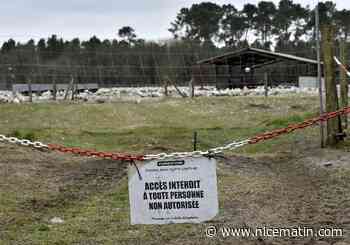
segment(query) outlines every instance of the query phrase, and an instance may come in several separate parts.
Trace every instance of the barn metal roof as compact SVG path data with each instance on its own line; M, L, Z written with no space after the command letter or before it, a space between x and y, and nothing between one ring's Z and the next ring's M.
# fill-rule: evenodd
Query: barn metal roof
M254 67L258 67L275 63L283 61L294 61L302 63L312 64L316 65L318 61L310 59L296 56L282 53L274 52L266 50L248 47L240 50L226 53L225 54L198 61L197 64L207 64L224 65L237 66L242 65L246 66L249 65L253 65Z

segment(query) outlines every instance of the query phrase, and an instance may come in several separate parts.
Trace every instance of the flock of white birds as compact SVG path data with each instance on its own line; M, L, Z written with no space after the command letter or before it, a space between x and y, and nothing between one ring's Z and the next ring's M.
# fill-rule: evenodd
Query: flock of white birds
M75 100L89 102L95 102L99 103L116 101L121 100L133 100L140 101L144 98L158 98L165 97L165 92L163 87L135 87L123 88L117 87L119 88L100 88L95 93L87 90L79 92L75 96ZM265 96L265 91L264 87L259 87L251 89L246 88L240 89L239 88L233 89L218 89L212 86L206 86L204 87L195 87L195 96L203 96L207 97L214 96ZM268 96L280 96L294 94L318 94L318 88L301 88L291 86L293 87L278 87L268 88ZM9 91L0 91L0 103L24 103L29 101L29 96L21 93ZM47 102L53 100L53 94L49 91L41 93L32 93L32 102ZM178 87L182 95L173 87L168 87L168 96L173 97L190 96L190 91L188 87ZM60 101L64 100L66 92L64 91L59 91L56 96L56 100ZM73 97L69 93L68 98Z

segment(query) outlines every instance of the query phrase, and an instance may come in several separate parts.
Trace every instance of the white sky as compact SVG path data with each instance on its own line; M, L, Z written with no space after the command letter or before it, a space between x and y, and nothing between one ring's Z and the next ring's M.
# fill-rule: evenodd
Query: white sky
M2 1L0 11L0 43L5 40L12 38L16 40L25 41L31 38L37 39L41 37L47 37L52 34L56 34L65 39L71 39L75 37L85 40L93 35L97 35L100 39L109 39L116 38L118 29L122 27L128 25L133 27L140 38L156 40L172 37L167 30L179 11L183 7L189 7L194 3L199 3L203 1L195 0L59 0L10 0L12 1ZM246 3L255 3L260 2L255 0L210 0L218 4L226 4L230 3L240 9ZM337 5L338 9L346 8L350 9L350 1L346 0L333 0ZM316 0L294 0L294 2L305 5L315 6ZM279 0L273 0L277 4Z

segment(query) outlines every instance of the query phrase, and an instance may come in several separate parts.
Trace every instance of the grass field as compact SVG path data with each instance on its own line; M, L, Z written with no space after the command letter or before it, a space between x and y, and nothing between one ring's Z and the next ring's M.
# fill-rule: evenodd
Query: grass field
M200 147L206 148L215 146L237 138L242 138L271 129L285 126L289 123L298 122L317 113L317 98L301 98L297 97L283 98L270 98L266 104L263 98L246 97L248 98L200 98L193 100L183 100L179 99L159 101L151 101L139 104L133 103L89 104L66 104L2 105L0 126L2 133L10 135L25 136L53 143L59 143L71 146L93 147L98 149L135 152L139 153L157 151L161 148L165 150L192 150L192 136L194 131L198 132L201 143ZM254 147L246 150L253 151Z
M126 164L106 160L90 159L58 153L48 153L0 143L0 244L194 244L215 244L219 242L226 244L315 244L315 238L306 238L301 241L278 240L206 239L204 231L207 224L196 225L130 226L129 219ZM110 151L140 154L192 150L192 134L197 130L199 137L199 149L203 150L269 130L286 126L290 123L300 122L304 119L317 115L318 109L316 97L289 96L285 97L232 97L156 100L147 100L140 103L127 102L98 104L51 104L0 105L0 134L24 137L51 143ZM227 158L219 161L218 166L220 213L212 222L219 225L226 224L252 226L260 224L279 225L298 225L305 224L313 226L338 225L348 229L350 224L350 163L347 159L349 146L346 142L337 149L318 149L318 128L311 128L256 145L250 145L226 154ZM325 244L333 244L339 241L349 241L348 237L336 239L322 239ZM49 219L59 217L64 220L64 224L50 224ZM334 163L329 169L321 165L326 161Z

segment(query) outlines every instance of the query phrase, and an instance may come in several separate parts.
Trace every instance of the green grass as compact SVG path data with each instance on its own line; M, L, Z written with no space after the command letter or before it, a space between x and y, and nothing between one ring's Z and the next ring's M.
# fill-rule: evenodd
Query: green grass
M28 130L28 129L26 130L15 130L7 136L9 136L14 137L22 139L26 139L28 140L35 141L37 139L35 135L36 133L36 132L32 130Z
M147 102L139 104L129 103L97 104L46 104L4 105L0 106L2 118L0 122L1 133L22 138L37 139L50 143L57 143L69 146L78 146L105 150L126 151L142 153L159 149L170 150L192 150L192 139L194 130L199 134L200 148L213 147L237 138L245 138L264 131L287 126L290 123L299 122L317 112L316 105L318 101L314 98L305 98L296 100L292 97L264 99L260 98L243 97L241 98L207 98L165 100L161 102ZM267 104L262 109L251 104ZM308 112L300 109L305 107L309 108Z
M255 97L176 99L158 101L150 101L139 104L130 103L82 104L48 104L0 105L0 133L18 137L39 140L48 143L56 143L68 146L77 146L102 150L136 153L153 153L191 150L193 132L198 131L199 149L202 150L221 145L237 139L243 139L265 131L286 126L291 123L296 123L317 114L317 97L292 97L272 97L268 99ZM182 237L201 237L202 228L197 225L145 226L129 226L127 178L125 177L111 188L89 194L87 198L80 200L63 200L66 196L56 196L43 189L41 179L32 178L24 184L18 179L12 179L10 185L18 191L0 186L0 219L11 219L6 226L6 235L0 233L0 244L117 244L133 244L133 239L149 244L165 244ZM300 133L285 136L259 144L246 146L230 154L244 154L250 156L269 153L274 154L290 150L297 137L314 137L314 130L307 129ZM238 173L219 172L219 190L223 195L226 185L242 178ZM22 208L29 197L54 205L38 211ZM47 220L55 216L65 219L64 225L50 225ZM32 189L28 191L20 190L22 185ZM70 192L77 191L74 186L68 187ZM220 194L220 202L228 197ZM1 243L1 237L7 238ZM226 211L221 208L220 212Z
M275 119L265 125L275 127L277 128L280 128L288 126L290 124L297 123L301 123L304 119L305 121L306 115L309 115L309 113L308 113L303 116L299 115L294 115L284 118L279 118Z

